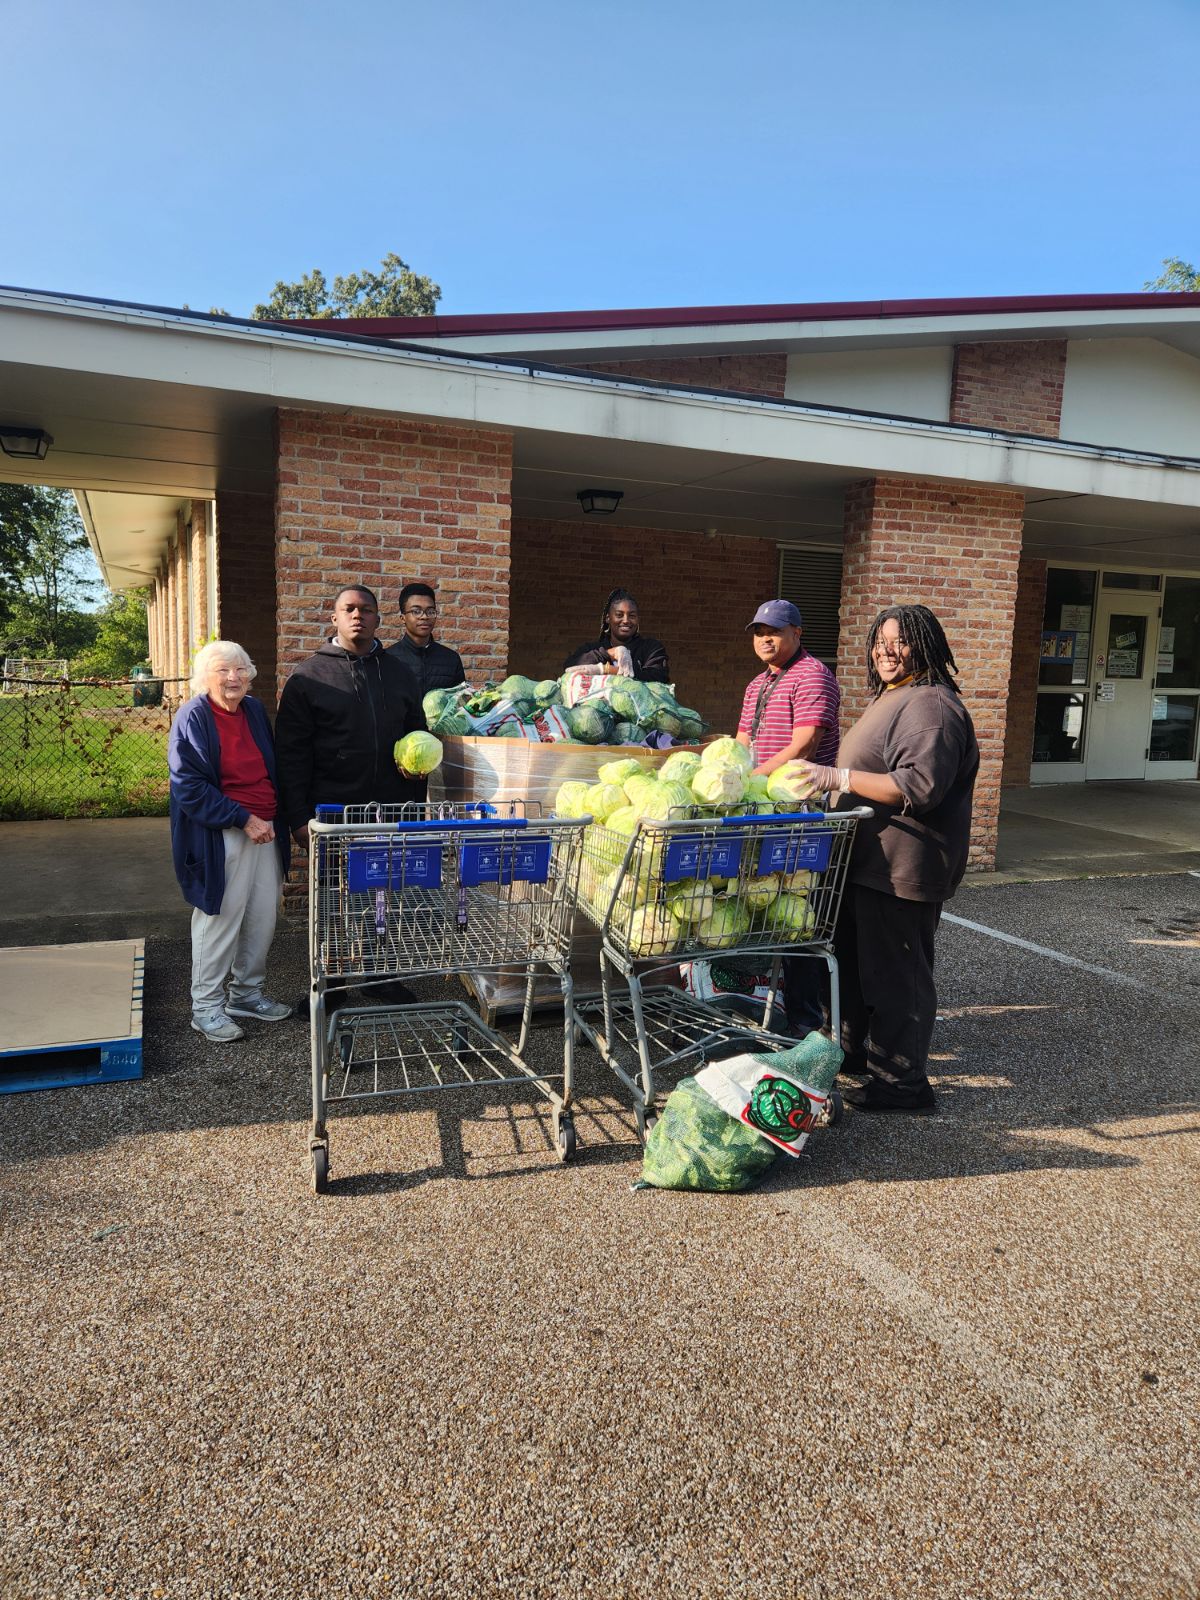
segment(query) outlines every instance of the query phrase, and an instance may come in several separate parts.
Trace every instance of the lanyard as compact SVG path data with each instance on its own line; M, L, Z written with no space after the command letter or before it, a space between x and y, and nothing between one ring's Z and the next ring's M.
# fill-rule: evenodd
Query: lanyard
M800 658L800 649L797 650L793 658L784 669L774 674L767 673L767 680L760 689L752 719L750 734L752 744L756 742L760 726L771 697L782 680Z

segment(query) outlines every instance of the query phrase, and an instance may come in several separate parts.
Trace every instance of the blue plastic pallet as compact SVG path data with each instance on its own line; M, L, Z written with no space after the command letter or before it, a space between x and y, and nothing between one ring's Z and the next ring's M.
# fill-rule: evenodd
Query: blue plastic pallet
M88 1085L141 1078L143 1071L142 1012L144 941L132 940L76 945L0 949L0 1093Z

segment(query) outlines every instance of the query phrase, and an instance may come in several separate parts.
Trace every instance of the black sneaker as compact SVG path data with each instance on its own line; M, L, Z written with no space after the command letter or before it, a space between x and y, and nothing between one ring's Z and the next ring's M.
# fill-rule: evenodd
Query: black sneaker
M841 1091L843 1103L864 1112L896 1112L920 1115L934 1115L937 1110L937 1100L931 1086L926 1081L920 1088L908 1088L888 1083L876 1078L870 1078L860 1086L851 1086Z

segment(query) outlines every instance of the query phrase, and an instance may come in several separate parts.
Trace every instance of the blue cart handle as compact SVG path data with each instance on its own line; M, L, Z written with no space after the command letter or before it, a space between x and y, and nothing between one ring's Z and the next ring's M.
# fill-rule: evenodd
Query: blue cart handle
M823 821L827 813L818 812L780 813L762 813L728 816L721 819L723 825L738 826L767 823L772 825L793 822L802 822Z
M372 829L405 833L485 832L491 834L525 829L529 823L527 818L498 818L478 819L465 819L402 821L380 824L368 824Z

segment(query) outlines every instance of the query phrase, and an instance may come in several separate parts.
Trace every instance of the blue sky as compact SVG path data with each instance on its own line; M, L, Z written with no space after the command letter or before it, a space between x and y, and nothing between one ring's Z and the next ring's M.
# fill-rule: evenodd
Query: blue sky
M660 305L1139 289L1167 254L1199 259L1200 0L1149 0L1137 7L1100 0L825 0L724 0L440 0L435 7L361 0L342 9L295 0L176 6L133 0L0 1L5 67L0 123L6 153L0 282L244 314L282 277L359 270L394 250L442 285L444 313Z

